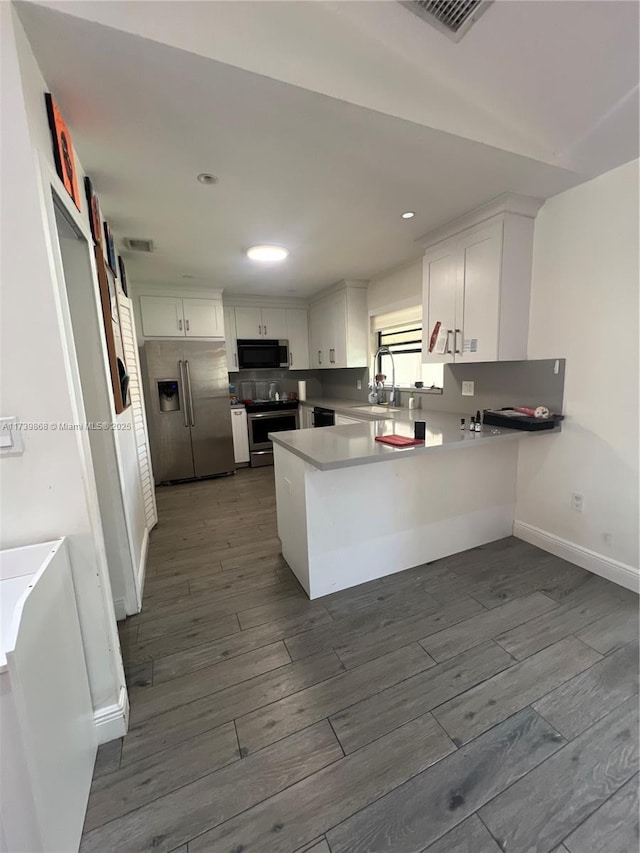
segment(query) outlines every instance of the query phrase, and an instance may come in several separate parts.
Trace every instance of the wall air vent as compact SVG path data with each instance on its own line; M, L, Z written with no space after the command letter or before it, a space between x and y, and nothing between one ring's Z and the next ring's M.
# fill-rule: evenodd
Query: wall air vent
M140 252L151 253L154 251L154 245L152 240L139 238L123 238L123 245L127 250Z
M460 41L472 26L491 4L494 0L399 0L404 6L456 42Z

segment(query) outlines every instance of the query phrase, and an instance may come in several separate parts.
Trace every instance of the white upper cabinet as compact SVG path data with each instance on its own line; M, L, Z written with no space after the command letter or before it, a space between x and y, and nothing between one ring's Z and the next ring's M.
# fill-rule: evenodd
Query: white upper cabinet
M287 310L280 308L263 308L261 309L262 321L263 337L275 340L288 340Z
M235 308L226 306L223 313L224 319L224 335L226 346L228 369L230 371L238 371L238 365L237 342Z
M260 308L246 307L235 307L235 318L236 334L238 339L254 339L262 337L262 314Z
M296 370L304 370L309 369L310 365L309 352L309 342L308 313L306 309L286 309L286 338L289 342L289 356L290 368Z
M477 226L468 228L430 247L424 256L423 295L423 361L434 363L448 362L461 363L527 359L528 320L534 221L533 215L522 215L507 211L488 218ZM431 353L429 349L433 337L435 341Z
M184 321L182 299L170 297L156 296L142 296L140 300L141 306L142 328L145 337L184 337Z
M224 338L224 332L223 311L221 301L206 299L184 298L183 303L185 335L189 337L209 337Z
M235 309L237 338L251 340L261 338L277 340L287 340L287 322L285 309L281 308L237 307Z
M141 295L140 300L142 330L144 337L187 337L222 338L224 334L222 304L219 299L179 298L168 296Z
M289 359L291 368L299 370L309 369L309 340L308 313L306 308L301 308L226 306L224 310L224 322L227 347L229 370L238 370L237 340L262 338L272 340L285 340L289 342Z
M367 290L363 287L346 285L343 289L329 293L313 304L310 309L311 355L311 367L325 369L367 366L368 325L367 302Z

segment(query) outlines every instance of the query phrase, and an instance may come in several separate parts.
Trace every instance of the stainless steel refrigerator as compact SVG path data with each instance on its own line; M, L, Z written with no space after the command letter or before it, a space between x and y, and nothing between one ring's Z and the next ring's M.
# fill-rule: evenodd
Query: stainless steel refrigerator
M205 477L228 473L235 470L225 342L159 341L147 341L144 346L143 357L147 415L154 475L156 483Z

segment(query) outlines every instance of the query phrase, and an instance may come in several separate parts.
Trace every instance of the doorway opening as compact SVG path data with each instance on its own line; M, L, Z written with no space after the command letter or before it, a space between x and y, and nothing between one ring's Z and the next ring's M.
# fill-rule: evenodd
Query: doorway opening
M85 414L88 423L72 426L77 429L86 429L88 433L115 611L118 621L140 610L142 592L138 585L136 567L132 555L131 538L123 495L121 466L118 455L116 430L112 427L114 416L110 400L111 389L105 367L103 343L103 331L100 327L100 315L97 309L97 295L92 270L90 248L86 239L79 231L54 193L53 198L57 231L73 332L73 340L79 371Z

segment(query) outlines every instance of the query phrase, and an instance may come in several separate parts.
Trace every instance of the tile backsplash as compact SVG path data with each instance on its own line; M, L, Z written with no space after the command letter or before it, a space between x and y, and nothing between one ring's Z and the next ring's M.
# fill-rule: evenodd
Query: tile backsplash
M513 405L545 405L558 414L563 411L565 359L543 359L543 360L479 363L460 365L446 365L444 371L444 388L441 394L415 392L420 402L418 406L424 410L451 412L473 415L477 409L498 408ZM295 371L290 370L256 371L240 371L229 374L229 382L238 386L242 380L278 380L282 392L297 391L298 380L307 380L307 398L347 399L367 402L369 368L352 369ZM474 381L474 397L462 397L462 381ZM408 406L408 391L400 392L399 405ZM362 390L357 389L358 380L362 385Z
M298 380L306 380L307 386L307 396L311 398L324 397L321 382L316 378L316 374L322 371L298 371L285 369L275 370L242 370L229 373L229 383L236 386L238 395L240 392L240 383L244 381L278 381L281 393L298 392Z

